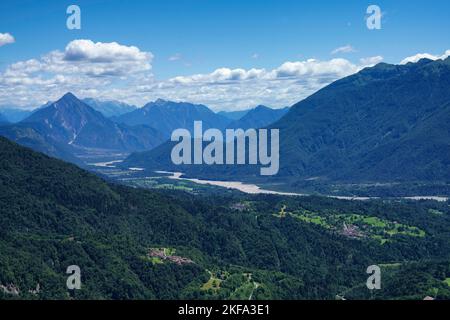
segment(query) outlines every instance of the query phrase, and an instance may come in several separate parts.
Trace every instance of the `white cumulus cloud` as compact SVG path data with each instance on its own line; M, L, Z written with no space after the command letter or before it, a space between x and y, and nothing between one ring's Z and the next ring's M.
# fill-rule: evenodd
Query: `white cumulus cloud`
M261 104L277 107L289 106L301 100L334 81L381 62L384 58L380 56L365 57L356 62L341 58L336 58L327 60L307 59L296 61L287 61L274 68L231 68L224 66L206 73L177 76L167 79L158 79L151 73L153 56L150 52L145 52L134 46L126 46L115 42L105 43L88 40L74 40L61 50L54 50L42 56L8 65L0 75L0 104L17 104L38 106L47 101L56 99L66 92L71 91L81 97L91 97L108 100L112 99L124 101L136 105L143 105L148 102L159 98L205 104L216 110L237 110ZM441 56L432 56L434 60L450 55L450 50ZM410 57L403 61L418 59Z
M7 33L0 33L0 47L7 44L10 44L15 42L15 39L11 34Z
M81 39L72 41L66 46L64 53L64 59L68 61L78 61L97 62L110 63L118 61L127 61L146 62L153 57L150 53L140 51L137 47L121 45L116 42L107 43L97 42L95 43L90 40Z
M10 65L0 76L0 103L10 102L17 103L39 105L43 102L56 99L67 91L72 91L81 97L92 96L102 99L116 99L139 105L158 98L207 104L216 110L222 109L236 110L260 104L265 104L277 107L284 107L295 103L334 81L357 72L367 65L372 63L375 58L368 58L359 64L355 64L345 59L334 59L323 61L315 59L309 59L301 61L288 61L270 70L262 68L232 68L222 67L208 73L174 77L166 80L156 80L150 72L153 55L148 52L143 52L135 47L129 47L114 43L95 43L89 40L75 40L68 44L64 51L55 50L39 58L22 61Z
M7 102L15 104L20 100L22 104L33 104L38 105L44 101L53 100L67 91L74 91L81 95L85 92L90 92L94 89L105 92L121 87L131 86L136 79L152 79L151 72L153 55L149 52L145 52L134 46L126 46L113 42L109 43L95 42L88 40L74 40L69 43L63 51L57 50L52 51L40 57L23 61L19 61L8 66L0 76L0 104Z
M18 77L31 77L38 73L72 74L96 77L107 76L122 76L147 71L151 69L151 63L154 56L149 52L142 52L136 47L132 46L128 47L114 42L110 43L93 42L89 40L74 40L67 45L64 51L55 50L37 59L32 59L25 61L20 61L9 66L5 72L4 76L13 78Z
M74 40L68 44L64 52L56 50L49 53L38 59L32 59L25 61L21 61L13 64L7 69L6 74L32 74L37 72L68 73L82 74L95 76L110 75L120 75L138 72L147 71L151 69L152 54L148 52L142 52L138 48L123 46L116 43L94 43L89 40Z
M312 59L301 61L288 61L271 70L254 68L249 69L237 68L233 69L224 67L216 69L210 73L180 76L146 85L138 86L139 93L143 96L147 96L149 101L160 98L182 101L188 101L205 104L216 110L224 109L229 110L236 110L260 104L264 104L276 107L282 107L291 105L306 97L330 83L338 79L357 72L368 65L362 64L358 65L344 59L334 59L323 61Z
M272 72L274 78L301 77L309 76L313 77L328 76L339 78L354 73L358 71L358 67L345 59L334 59L326 61L321 61L314 59L309 59L305 61L286 62Z

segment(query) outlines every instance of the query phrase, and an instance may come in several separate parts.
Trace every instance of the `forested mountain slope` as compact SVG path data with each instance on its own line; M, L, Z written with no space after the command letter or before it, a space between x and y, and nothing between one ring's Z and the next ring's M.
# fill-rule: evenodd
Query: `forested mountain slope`
M0 138L0 261L0 286L10 291L0 290L0 298L60 299L65 298L124 299L138 298L196 298L247 299L251 294L254 299L299 299L314 298L333 299L336 294L350 290L353 297L370 298L370 292L357 290L366 280L365 268L374 263L404 263L426 259L441 271L430 274L421 269L416 271L429 277L425 286L418 277L403 285L403 289L375 297L392 298L406 295L412 287L416 289L416 298L426 294L430 288L439 287L439 297L450 297L444 281L450 274L437 259L448 259L450 250L449 211L447 204L429 203L424 204L371 202L364 203L320 198L299 198L272 196L196 196L182 192L154 192L109 184L97 177L72 165L45 156ZM82 270L82 290L70 293L66 287L66 267L77 264ZM346 221L360 222L366 236L357 239L342 233L342 223Z

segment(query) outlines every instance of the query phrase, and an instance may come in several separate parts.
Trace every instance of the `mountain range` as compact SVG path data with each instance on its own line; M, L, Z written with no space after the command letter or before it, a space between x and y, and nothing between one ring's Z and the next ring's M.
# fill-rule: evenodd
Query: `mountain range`
M289 108L276 109L272 109L262 105L260 105L248 111L240 118L235 120L226 126L227 128L238 129L242 129L246 130L252 128L262 128L270 125L278 120L288 112Z
M192 130L194 121L199 120L203 121L204 128L226 128L232 121L211 111L207 106L159 100L151 103L139 109L126 104L114 101L101 101L89 98L81 100L70 93L68 93L56 102L49 102L33 111L24 119L17 123L8 125L7 119L3 120L3 125L0 129L0 134L21 144L55 157L82 165L84 161L94 155L102 158L115 157L119 153L125 153L150 150L169 139L172 131L179 128L184 128ZM259 107L250 111L246 116L243 123L247 126L258 125L270 119L276 120L280 110L274 110L264 107ZM107 115L116 115L120 113L124 114L108 118Z
M382 63L335 82L289 108L275 110L260 106L250 110L240 119L232 120L211 111L208 107L184 102L173 102L160 99L143 107L110 119L69 93L57 101L34 111L30 116L16 124L2 125L0 135L44 153L77 163L93 150L104 150L103 155L119 152L126 154L133 153L123 162L122 167L140 167L150 170L181 171L192 177L225 180L259 181L280 186L290 190L303 190L312 186L317 190L325 186L338 190L340 185L359 186L380 186L404 184L414 185L435 184L439 185L432 193L448 194L450 177L450 132L449 128L450 106L450 59L433 61L425 59L404 65L393 65ZM266 127L280 130L280 171L275 177L263 178L259 176L259 166L174 166L169 157L174 143L167 141L173 129L184 128L191 130L195 120L203 120L203 128L235 128Z
M450 180L450 90L450 59L433 61L425 59L405 65L393 65L382 63L335 82L291 107L288 113L268 128L280 129L280 170L277 176L263 180L265 182L289 185L290 190L298 190L306 185L317 184L335 185L339 183L351 184L426 183L433 182L447 184ZM223 180L245 180L260 179L257 168L253 166L174 166L170 160L171 143L166 143L151 151L133 154L124 162L123 166L138 166L153 170L183 171L187 176Z
M231 120L238 120L240 119L248 113L251 109L246 109L248 110L234 111L221 111L217 113L217 114L227 118Z
M91 107L77 98L72 93L67 93L62 98L46 107L40 108L19 123L8 126L3 126L0 130L0 134L12 140L47 154L80 164L79 157L93 150L102 150L106 153L111 152L127 152L151 149L163 141L162 135L156 130L147 126L128 126L113 122Z
M130 127L117 124L106 118L100 113L78 99L72 93L67 93L58 101L34 113L29 117L22 121L23 124L36 125L44 125L47 135L53 139L71 145L88 148L96 148L118 150L148 149L160 142L157 131L152 128L145 126Z
M147 104L143 107L124 115L112 118L114 121L128 125L147 125L156 129L169 139L174 130L180 128L185 128L192 132L193 130L194 121L202 121L205 129L211 128L224 129L230 123L229 119L215 113L207 107L203 105L184 102L176 102L159 99Z
M118 116L131 112L137 109L137 107L132 105L126 104L126 103L114 100L102 100L91 98L86 98L81 100L94 109L102 113L105 117L109 117Z
M138 107L114 100L102 100L91 98L83 98L85 99L80 99L94 109L100 112L106 117L118 116L132 111ZM0 106L0 113L5 118L11 123L17 123L23 120L38 110L45 108L52 104L54 102L50 101L37 108L33 109L24 109L20 107L14 106Z

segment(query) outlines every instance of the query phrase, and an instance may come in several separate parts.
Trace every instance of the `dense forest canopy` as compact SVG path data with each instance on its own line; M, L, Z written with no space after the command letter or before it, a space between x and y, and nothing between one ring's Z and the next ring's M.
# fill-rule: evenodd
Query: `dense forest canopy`
M100 178L77 167L35 152L0 138L0 283L0 297L6 299L83 299L177 299L181 298L216 299L332 299L336 297L378 299L422 299L426 296L450 299L450 229L450 212L448 204L431 201L347 201L318 197L287 197L271 195L246 195L238 193L193 195L182 191L150 191L108 183ZM366 288L367 266L378 264L383 270L383 288L374 292ZM69 291L66 287L66 268L71 265L81 266L82 290Z

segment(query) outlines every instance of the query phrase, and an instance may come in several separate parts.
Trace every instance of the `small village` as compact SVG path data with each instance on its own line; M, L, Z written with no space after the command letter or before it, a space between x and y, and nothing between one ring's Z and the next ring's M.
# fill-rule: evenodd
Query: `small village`
M363 233L359 230L358 226L350 224L346 224L344 221L343 225L342 234L343 235L350 238L357 239L364 237L364 233Z
M149 251L148 256L152 258L156 258L161 260L162 261L168 261L174 263L178 265L188 264L192 264L195 262L191 260L191 259L179 256L173 255L175 251L175 249L171 250L166 248L151 248Z

